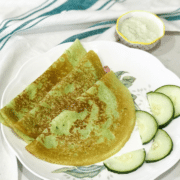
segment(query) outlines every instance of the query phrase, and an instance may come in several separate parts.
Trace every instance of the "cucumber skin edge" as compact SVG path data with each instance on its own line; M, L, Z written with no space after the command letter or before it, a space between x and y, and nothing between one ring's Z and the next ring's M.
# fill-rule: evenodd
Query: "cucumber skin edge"
M146 111L140 110L136 110L136 112L139 111L139 112L143 112L147 113L153 117L156 123L157 127L156 133L154 135L151 139L145 142L142 142L143 145L145 145L152 141L154 138L159 128L159 126L156 119L153 115Z
M156 131L156 132L152 138L151 140L150 138L150 140L143 143L141 144L145 145L152 141L156 135L157 131L158 131L158 127Z
M179 117L180 117L180 115L179 113L176 117L175 115L173 119L175 119Z
M171 123L172 121L173 119L174 121L175 108L173 103L171 99L167 96L170 100L173 106L173 113L170 119L165 123L161 125L159 125L159 129L161 129L165 127Z
M165 123L161 125L157 125L159 126L159 129L161 129L165 127L170 124L171 121L175 119L174 115L175 113L175 108L173 103L171 99L166 95L160 92L152 91L151 91L147 93L148 96L149 93L153 93L153 92L162 94L166 96L171 102L173 106L173 113L170 119ZM156 119L155 116L154 118ZM148 98L147 97L147 99L148 99ZM179 116L180 116L180 115L179 114Z
M174 147L173 142L171 138L167 132L166 132L169 137L171 141L171 143L172 145L170 150L168 154L162 158L155 160L146 160L145 158L145 162L148 163L152 163L157 162L165 158L169 155L170 155L173 149L173 145Z
M173 86L174 87L180 88L180 86L177 86L177 85L171 85L170 83L169 85L164 85L156 89L154 92L158 92L159 89L160 89L167 86ZM173 117L173 119L180 117L180 113L179 114ZM175 114L175 110L174 110L174 114ZM151 91L152 93L153 91ZM173 105L174 106L174 104ZM162 93L163 94L163 93ZM167 95L166 95L167 96ZM168 96L169 97L169 96ZM175 109L175 108L174 109Z
M173 119L174 121L174 117L171 117L171 119L168 119L170 120L165 123L161 125L159 125L159 129L160 129L164 128L172 122ZM174 114L174 113L173 112L173 114Z
M143 163L136 168L130 171L124 171L124 172L112 170L108 168L104 163L104 165L107 169L108 171L119 174L128 174L137 170L138 169L144 164L145 160L144 159Z
M108 171L119 174L128 174L135 171L141 167L145 162L146 155L146 151L144 149L144 159L140 165L134 169L129 171L125 171L121 172L123 171L118 171L112 170L108 167L107 167L105 163L103 163L105 167L106 167Z
M173 149L173 144L172 147L168 154L162 158L155 160L145 160L146 163L152 163L157 162L165 158L169 155L170 155Z

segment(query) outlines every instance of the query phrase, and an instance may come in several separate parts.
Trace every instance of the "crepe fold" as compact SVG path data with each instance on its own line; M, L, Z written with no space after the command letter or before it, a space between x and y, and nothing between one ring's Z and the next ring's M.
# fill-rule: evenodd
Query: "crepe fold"
M118 79L112 71L105 75L89 89L79 97L78 97L74 103L52 120L48 127L31 143L26 146L26 149L32 154L38 158L46 161L52 163L64 165L68 165L81 166L93 164L105 160L119 151L129 139L135 125L135 109L132 97L129 91Z
M27 143L29 140L29 138L35 138L42 133L44 129L48 127L49 123L65 109L66 109L76 101L74 100L87 90L97 81L102 77L105 73L100 60L96 53L93 51L89 51L82 59L78 66L75 67L71 72L52 88L42 100L30 111L20 120L14 125L14 129Z
M59 82L70 72L71 72L74 67L79 64L79 62L86 53L86 51L78 39L70 46L70 48L65 51L62 56L51 65L45 72L29 85L23 91L12 100L4 107L0 110L0 122L4 124L5 125L12 127L15 122L16 122L25 116L27 112L34 108L37 103L42 100L45 96L52 88L55 85Z

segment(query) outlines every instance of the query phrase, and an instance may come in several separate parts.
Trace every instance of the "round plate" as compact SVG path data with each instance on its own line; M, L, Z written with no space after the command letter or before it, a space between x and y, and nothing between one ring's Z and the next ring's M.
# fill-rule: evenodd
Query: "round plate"
M13 151L8 146L4 139L2 135L1 128L0 129L0 145L1 143L0 150L0 161L1 159L0 168L0 179L9 179L18 180L18 171L17 160L16 156L15 156ZM10 172L12 173L9 173Z
M173 166L180 158L180 132L178 127L180 126L180 118L175 118L165 129L171 137L174 143L174 147L172 153L167 157L159 162L146 164L145 162L143 166L136 171L129 174L121 175L110 172L105 169L102 163L88 167L68 167L49 163L38 159L25 150L26 143L19 138L11 129L2 125L3 134L6 140L13 150L23 165L30 171L41 178L54 180L61 179L65 180L67 179L72 180L80 178L86 179L87 178L91 178L95 180L111 179L116 180L130 180L134 179L143 180L152 180ZM149 108L146 96L146 92L153 91L162 85L171 84L180 86L180 79L173 73L164 67L158 59L146 52L141 50L129 48L116 42L102 41L90 42L82 43L86 50L93 50L98 54L103 66L107 66L115 72L120 71L124 72L121 77L128 83L130 83L129 89L131 93L137 96L136 103L142 111L143 110L150 111ZM55 47L46 53L30 60L23 65L12 82L9 83L3 94L1 105L2 107L23 90L27 85L33 81L47 69L72 43L67 43ZM139 148L139 140L135 140L133 144L129 142L125 145L130 152L137 144ZM148 151L152 143L141 147L145 148ZM130 140L134 139L138 139L132 134ZM133 84L131 81L132 77L136 78ZM56 170L57 173L51 173Z

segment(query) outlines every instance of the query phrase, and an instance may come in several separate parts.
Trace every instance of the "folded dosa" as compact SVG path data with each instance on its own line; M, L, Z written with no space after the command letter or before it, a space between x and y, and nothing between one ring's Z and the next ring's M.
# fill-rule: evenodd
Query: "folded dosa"
M42 134L38 136L36 140L26 146L27 150L36 157L51 163L66 165L80 166L93 164L105 160L119 151L129 139L135 124L135 109L132 97L129 91L118 79L112 71L102 77L102 79L98 81L89 89L78 98L74 105L70 106L67 110L65 110L52 120L48 128L45 129Z
M101 62L99 58L95 52L91 50L84 56L78 66L73 69L62 81L58 83L48 92L46 96L37 106L27 113L27 115L25 116L14 125L15 131L17 129L22 132L26 136L22 136L17 132L27 143L27 135L32 138L36 138L37 136L41 134L44 129L47 128L52 119L53 119L74 102L74 100L87 90L98 80L105 74L105 72L102 66Z
M19 94L4 107L0 110L0 122L11 127L12 127L15 122L24 117L26 113L33 109L38 102L43 99L46 94L51 90L54 85L60 81L75 67L86 53L86 51L78 39L70 46L70 48L65 51L61 57L57 60L40 76L33 82L24 89L24 91Z

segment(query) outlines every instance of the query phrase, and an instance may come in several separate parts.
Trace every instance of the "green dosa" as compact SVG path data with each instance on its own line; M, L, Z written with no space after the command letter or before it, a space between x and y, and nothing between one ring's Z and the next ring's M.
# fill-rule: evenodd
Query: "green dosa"
M105 73L99 58L94 51L89 51L82 59L78 66L73 69L62 81L58 83L48 92L46 96L37 106L27 113L27 115L25 116L14 125L15 130L26 142L28 141L27 137L34 138L41 134L44 129L47 128L52 119L53 119L69 106L74 103L74 100L87 90L98 80L102 77ZM17 129L22 132L26 136L22 136L16 131Z
M102 77L102 79L98 81L80 97L77 100L74 104L54 118L50 124L36 140L26 146L27 150L36 157L51 163L54 163L64 165L72 165L77 166L90 165L104 160L110 157L119 151L123 147L130 137L135 125L135 109L132 97L129 91L118 79L112 71Z
M4 107L0 110L0 122L4 124L5 125L12 127L14 123L24 117L26 113L33 109L38 102L43 99L46 94L51 90L53 86L63 79L69 72L71 72L74 67L79 64L79 62L86 53L86 51L78 39L70 46L70 48L69 49L65 51L63 55L56 61L40 76L33 82L22 92L18 95L12 100Z

